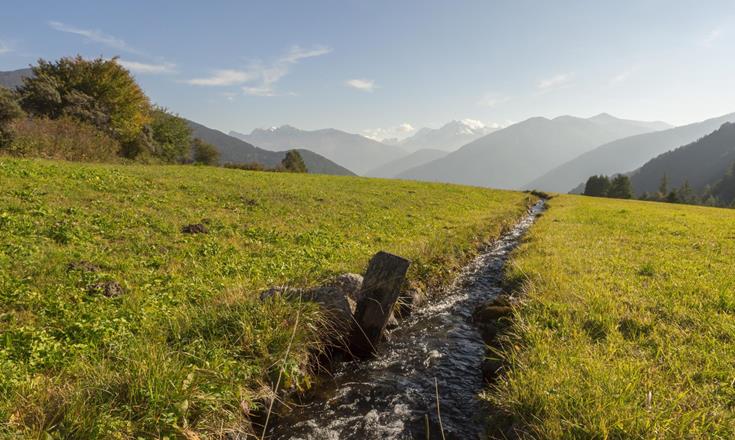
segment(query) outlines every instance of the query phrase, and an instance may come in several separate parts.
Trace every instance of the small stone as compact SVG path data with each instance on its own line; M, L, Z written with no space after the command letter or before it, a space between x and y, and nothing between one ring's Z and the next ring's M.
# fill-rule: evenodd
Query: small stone
M88 286L87 291L91 294L101 294L105 296L110 298L120 296L124 293L124 290L120 284L114 281L105 281L103 282L94 283Z
M410 315L410 313L423 305L426 301L426 295L421 287L414 283L410 283L406 289L402 291L397 302L398 306L397 313L402 317Z
M495 321L508 316L512 315L513 308L509 306L499 306L490 304L484 304L475 309L473 316L473 321L477 323L483 323Z
M205 234L209 232L207 227L202 223L198 223L196 224L192 224L186 225L181 228L181 232L183 233L190 234L194 234L203 233Z

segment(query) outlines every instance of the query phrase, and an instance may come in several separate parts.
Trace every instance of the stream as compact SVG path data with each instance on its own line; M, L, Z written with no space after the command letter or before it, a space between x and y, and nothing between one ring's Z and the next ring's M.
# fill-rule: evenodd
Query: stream
M462 270L447 292L429 297L429 302L388 333L386 340L379 348L377 356L371 360L349 362L338 366L332 378L321 384L316 396L310 403L297 406L279 418L269 433L271 439L335 440L340 439L442 439L442 432L445 439L477 439L483 437L485 404L477 398L484 385L481 368L486 352L485 344L470 319L475 307L499 294L504 265L510 253L544 208L542 200L511 230L489 245ZM437 410L437 396L439 401L440 419Z

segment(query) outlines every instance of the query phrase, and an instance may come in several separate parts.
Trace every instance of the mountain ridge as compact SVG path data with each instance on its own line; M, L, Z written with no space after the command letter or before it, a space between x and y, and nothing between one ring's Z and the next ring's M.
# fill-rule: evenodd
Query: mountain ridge
M735 123L726 122L721 127L709 134L693 142L664 153L650 160L630 174L631 183L635 193L639 196L646 192L651 193L658 191L661 179L665 174L670 189L681 187L686 181L694 191L701 193L707 186L712 185L719 181L730 168L735 161Z
M406 171L397 176L401 178L447 182L510 189L519 189L526 183L559 165L597 146L615 139L647 131L648 129L618 118L602 123L598 121L567 115L563 115L551 119L539 116L530 118L502 129L493 132L465 145L444 157Z
M231 136L269 150L279 150L295 148L304 148L321 155L338 164L359 174L363 174L370 169L378 167L406 155L405 151L398 147L386 145L360 135L354 134L331 128L315 130L302 130L289 125L265 129L255 129L248 135L234 131L229 131Z
M524 185L524 189L538 189L547 191L562 192L572 191L592 175L601 174L609 175L617 173L626 173L634 170L658 155L694 141L710 133L719 127L725 122L735 122L735 112L725 115L686 125L665 130L646 133L610 141L578 156L550 170L546 173L530 181Z
M187 124L191 127L193 137L201 139L215 146L220 153L220 163L240 163L257 162L269 167L277 167L285 156L286 151L273 151L260 148L240 139L231 136L188 119ZM309 173L340 175L355 175L352 171L339 165L320 155L309 150L296 148L303 158Z

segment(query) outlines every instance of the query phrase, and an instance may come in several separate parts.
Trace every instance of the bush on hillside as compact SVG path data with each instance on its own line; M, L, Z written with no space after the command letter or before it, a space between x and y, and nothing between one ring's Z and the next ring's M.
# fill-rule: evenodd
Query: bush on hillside
M608 177L603 175L594 175L587 180L583 194L589 196L606 197L610 187L610 181Z
M1 86L0 87L0 148L8 145L12 140L12 132L10 128L11 123L16 119L22 117L24 113L19 105L13 92Z
M590 177L586 182L583 194L588 196L605 197L625 199L629 199L633 198L633 193L631 183L629 177L625 175L616 175L611 180L608 176L602 175Z
M78 121L70 117L62 117L57 119L39 118L29 118L19 119L11 124L10 131L14 140L3 150L12 155L24 157L39 157L49 159L89 162L109 162L119 159L120 143L91 124Z
M225 168L237 169L249 171L275 171L266 167L262 164L257 162L248 162L246 163L226 163L222 166Z
M189 155L189 150L192 144L192 133L191 129L185 120L173 114L162 108L155 108L152 114L152 120L150 127L152 142L150 154L154 157L168 163L181 162L187 159Z
M611 198L629 199L633 198L633 193L631 183L629 177L624 175L617 175L612 179L610 183L610 187L606 195Z
M285 171L299 173L304 173L308 172L307 168L299 152L295 150L291 150L286 153L284 158L281 163L281 166Z
M209 165L215 165L218 163L220 154L216 147L198 138L194 138L192 145L192 159L194 163L199 163Z
M130 73L118 63L116 58L109 60L102 58L87 61L80 56L62 58L55 62L51 62L40 59L37 66L32 67L33 75L24 79L24 84L19 89L20 103L29 114L55 119L66 116L95 126L121 142L133 142L139 137L144 127L151 122L151 108L149 100Z

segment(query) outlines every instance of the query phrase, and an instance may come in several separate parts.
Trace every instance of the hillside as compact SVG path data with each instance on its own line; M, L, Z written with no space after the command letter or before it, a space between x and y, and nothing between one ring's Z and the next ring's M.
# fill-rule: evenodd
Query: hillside
M418 180L452 182L473 185L512 189L521 187L526 183L562 163L577 156L582 153L611 140L651 130L639 124L614 118L600 117L586 119L569 116L562 116L551 120L540 117L532 118L489 134L466 145L445 157L401 173L398 177Z
M679 188L686 181L695 192L701 193L707 185L712 185L719 181L730 168L735 161L735 123L726 123L714 132L692 143L660 155L649 161L630 175L631 183L636 194L640 195L646 192L653 193L658 190L662 178L665 174L670 188Z
M399 147L386 145L371 139L362 136L333 129L326 129L309 131L287 126L269 129L257 129L248 135L230 131L230 135L260 147L276 151L280 151L293 148L308 149L329 159L359 174L363 174L369 170L385 164L400 157L407 153Z
M271 151L256 147L244 141L191 121L187 121L193 132L193 136L201 139L217 147L220 152L220 163L240 163L257 162L269 167L274 167L280 164L285 155L285 151ZM355 175L351 171L331 161L320 155L304 149L298 149L310 173L338 175Z
M25 68L12 71L0 71L0 86L2 86L11 89L17 88L23 84L23 78L30 76L32 72L30 68Z
M258 408L264 384L271 384L282 370L284 387L310 388L313 377L307 361L329 325L313 304L277 299L260 301L258 291L274 284L311 285L341 272L362 272L369 258L380 249L411 258L410 281L419 285L447 283L453 269L473 255L480 241L495 237L524 214L532 198L524 194L458 186L331 176L258 172L194 166L97 165L0 158L0 335L0 438L218 438L234 433L247 436L250 411ZM181 227L201 221L209 233L184 234Z
M496 130L496 128L485 125L479 121L469 120L456 120L448 123L437 129L427 128L423 128L419 130L413 135L399 142L398 145L405 150L413 152L420 150L441 150L447 152L454 151L460 147Z
M370 170L365 173L366 176L377 177L392 178L407 170L424 164L440 158L446 156L446 151L431 149L421 149L386 164L380 167Z
M730 121L735 121L735 113L730 114L700 122L657 132L643 134L610 142L583 154L559 166L540 177L525 184L524 188L535 188L548 191L567 192L584 182L589 176L599 174L610 175L616 173L629 172L641 166L649 160L665 152L695 141L717 129L724 123Z
M735 278L731 267L735 256L735 210L575 196L562 196L551 199L549 209L531 230L525 244L517 250L508 274L514 285L522 285L526 299L515 315L519 324L511 330L518 336L505 344L502 356L511 365L486 396L496 409L497 423L506 426L513 423L512 434L501 434L496 438L517 438L552 439L727 439L735 437L735 411L733 407L733 364L735 360Z

